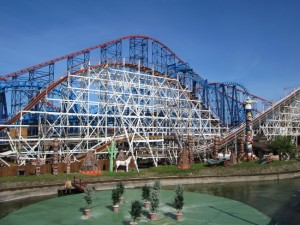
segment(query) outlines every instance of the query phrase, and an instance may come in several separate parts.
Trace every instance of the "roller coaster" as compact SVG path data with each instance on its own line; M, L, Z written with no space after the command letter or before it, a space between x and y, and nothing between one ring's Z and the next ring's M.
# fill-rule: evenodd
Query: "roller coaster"
M300 89L296 89L276 104L250 93L244 85L236 82L209 82L197 73L164 44L154 38L138 35L124 37L100 44L17 71L0 77L0 160L3 166L11 166L7 159L12 159L20 166L37 159L46 159L53 156L53 139L60 140L59 153L61 159L71 155L76 159L92 149L98 156L105 155L105 147L113 141L133 156L136 167L138 168L137 158L150 158L156 166L160 158L166 159L172 164L176 164L181 151L189 141L194 156L200 159L212 148L214 136L221 137L221 147L235 142L239 136L244 135L245 125L244 101L247 96L257 101L253 113L253 126L257 133L262 132L270 139L277 135L286 135L299 136L299 96Z

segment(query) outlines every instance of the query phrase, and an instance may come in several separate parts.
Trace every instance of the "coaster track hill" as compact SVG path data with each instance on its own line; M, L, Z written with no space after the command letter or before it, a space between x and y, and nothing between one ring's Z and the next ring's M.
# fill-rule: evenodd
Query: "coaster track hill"
M132 155L137 170L140 160L148 159L156 166L161 160L170 164L177 164L183 149L188 148L190 158L201 160L206 157L213 147L213 141L216 136L220 138L220 150L232 142L236 142L237 137L244 134L244 123L245 119L244 102L246 96L258 101L253 111L255 128L260 131L270 118L278 118L284 107L298 107L299 97L299 88L279 103L273 104L269 101L249 93L245 86L236 82L209 82L197 73L168 47L154 38L138 35L131 35L100 44L38 64L0 77L0 164L5 167L33 164L38 160L43 163L52 162L54 141L59 141L58 152L60 161L64 162L68 157L74 161L83 160L88 151L93 151L98 159L107 159L106 147L115 141L119 150L123 150L126 156ZM268 110L263 112L260 107Z

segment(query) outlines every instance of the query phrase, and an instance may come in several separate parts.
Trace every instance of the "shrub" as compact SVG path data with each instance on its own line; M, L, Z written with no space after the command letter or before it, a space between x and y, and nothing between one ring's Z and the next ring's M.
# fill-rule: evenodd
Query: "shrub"
M118 189L113 189L112 192L112 197L113 205L117 205L117 204L119 201L120 197L120 193Z
M153 212L157 212L157 210L159 206L159 191L157 190L153 190L151 193L150 199L151 205L151 211Z
M184 195L183 197L184 190L182 186L180 185L178 185L175 190L174 205L175 209L179 212L178 213L182 210L184 203Z
M277 136L269 145L270 148L274 151L275 151L280 154L289 154L293 156L295 155L295 148L296 150L294 143L293 145L292 137L290 136Z
M150 199L150 193L151 189L150 191L150 185L149 187L146 183L142 188L142 198L147 201Z
M156 179L153 186L153 189L159 191L161 187L160 180Z
M135 222L137 218L141 216L142 210L142 203L140 201L136 200L132 202L131 205L131 209L130 213L132 218L133 218L134 222Z
M125 188L123 183L121 181L116 184L116 188L119 192L120 196L122 196L124 192Z
M93 194L92 196L93 189L91 187L87 187L84 192L84 199L86 203L86 208L89 209L92 207L93 199Z

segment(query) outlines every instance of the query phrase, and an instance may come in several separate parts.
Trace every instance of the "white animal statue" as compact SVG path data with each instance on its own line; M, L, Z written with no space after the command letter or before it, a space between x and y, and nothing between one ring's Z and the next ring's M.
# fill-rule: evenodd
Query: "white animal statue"
M224 153L226 154L220 153L218 153L218 157L216 157L220 160L230 160L231 152L227 153Z
M126 172L128 172L128 165L130 164L132 157L131 155L130 157L129 157L125 160L124 161L118 160L117 159L115 167L116 173L118 168L120 166L126 166Z

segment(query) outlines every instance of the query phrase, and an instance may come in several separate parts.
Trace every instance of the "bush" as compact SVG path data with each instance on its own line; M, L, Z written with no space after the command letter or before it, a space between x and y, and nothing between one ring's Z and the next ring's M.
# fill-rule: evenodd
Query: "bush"
M160 180L156 179L153 186L153 189L159 191L161 187Z
M150 198L150 190L151 192L150 185L149 187L146 183L142 188L142 198L146 201L148 201Z
M137 218L141 216L142 210L142 203L140 201L136 200L132 202L131 205L131 209L130 213L132 218L133 218L134 222L135 222Z
M93 199L93 194L92 196L93 189L91 187L87 187L84 192L84 199L86 203L86 208L89 209L92 207Z
M157 190L153 190L151 193L150 199L151 205L151 211L153 212L157 212L157 210L159 206L159 191Z
M113 205L117 205L118 201L119 203L120 197L120 193L118 189L113 189L112 192L112 197Z
M279 154L289 154L293 156L295 155L295 148L296 150L294 143L293 145L292 137L290 136L278 136L272 141L271 142L269 146L272 150L277 152Z
M184 190L182 186L180 185L178 185L175 190L174 205L175 209L179 212L178 213L182 210L184 203L184 195L183 197Z
M125 188L123 183L121 181L116 184L116 188L119 192L120 196L122 196L124 192Z

